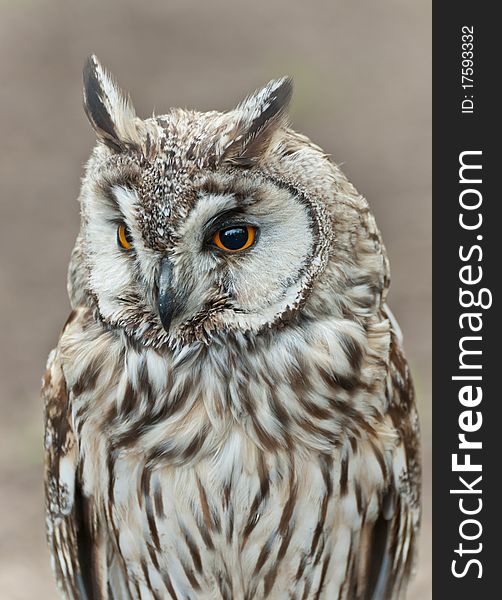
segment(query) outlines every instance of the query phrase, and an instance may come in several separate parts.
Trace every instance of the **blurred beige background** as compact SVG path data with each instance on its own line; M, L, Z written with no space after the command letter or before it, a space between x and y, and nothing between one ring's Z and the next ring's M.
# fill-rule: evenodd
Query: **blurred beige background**
M340 163L361 193L367 196L375 212L390 255L393 276L390 303L400 321L419 396L424 438L424 521L419 569L408 600L430 599L431 559L430 465L431 221L431 57L430 0L315 0L307 2L288 0L256 0L249 2L214 0L107 0L0 0L0 324L2 356L0 363L0 600L52 599L56 597L45 546L42 487L42 407L37 394L48 351L54 346L69 309L65 289L66 267L78 225L77 197L82 166L95 140L81 108L81 68L86 55L94 51L132 94L141 117L177 105L208 109L228 109L254 88L281 74L293 74L296 87L292 110L294 127L310 136Z

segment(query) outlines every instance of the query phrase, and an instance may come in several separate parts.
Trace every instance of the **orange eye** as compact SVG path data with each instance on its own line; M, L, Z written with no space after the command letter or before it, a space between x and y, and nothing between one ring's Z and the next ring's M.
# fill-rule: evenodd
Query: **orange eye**
M247 226L235 226L220 230L213 235L213 241L220 249L231 252L238 252L250 247L255 241L256 228L249 225Z
M132 250L133 246L132 242L132 238L129 230L125 224L121 222L117 229L117 243L123 250L128 251Z

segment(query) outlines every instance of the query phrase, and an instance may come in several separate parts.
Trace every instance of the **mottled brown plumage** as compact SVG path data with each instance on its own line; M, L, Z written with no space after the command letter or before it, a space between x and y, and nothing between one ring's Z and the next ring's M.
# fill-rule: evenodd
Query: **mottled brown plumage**
M366 202L319 148L287 127L287 105L292 92L289 78L273 81L228 113L204 113L175 109L163 116L139 120L131 104L93 56L84 69L84 104L99 141L88 163L81 191L81 228L69 267L69 294L73 309L44 375L47 529L57 583L66 598L150 598L248 600L254 599L402 600L412 570L419 519L420 470L417 417L411 381L396 324L385 303L389 282L388 263L380 235ZM213 243L215 232L256 230L252 246L227 253ZM130 244L120 246L116 227L125 227Z

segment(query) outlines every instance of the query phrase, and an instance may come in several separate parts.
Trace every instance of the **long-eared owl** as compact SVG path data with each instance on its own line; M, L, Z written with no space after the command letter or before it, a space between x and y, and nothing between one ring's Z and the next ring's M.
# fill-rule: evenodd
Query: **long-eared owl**
M254 599L395 600L403 598L413 565L419 518L419 479L418 421L408 366L402 352L400 330L386 305L389 271L385 248L367 203L322 150L288 126L288 105L293 88L290 78L275 79L226 113L176 109L144 120L137 117L130 101L93 55L84 67L84 108L98 139L86 167L80 194L81 226L69 266L68 288L72 309L44 376L47 531L54 569L62 595L69 599L250 600Z

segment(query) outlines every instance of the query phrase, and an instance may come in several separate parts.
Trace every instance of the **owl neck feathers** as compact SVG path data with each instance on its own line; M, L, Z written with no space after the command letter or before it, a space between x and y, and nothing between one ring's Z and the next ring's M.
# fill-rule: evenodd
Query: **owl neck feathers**
M176 352L168 351L161 352L133 343L123 335L105 329L94 320L90 310L79 309L63 334L61 346L68 363L66 372L77 429L93 424L105 433L112 451L126 450L140 453L147 462L175 465L187 464L215 454L232 432L238 431L261 451L278 452L296 448L323 453L377 434L384 408L385 388L382 366L387 363L390 337L388 321L374 322L365 329L352 321L341 319L327 322L305 323L274 334L260 336L228 335L207 346L197 343Z

